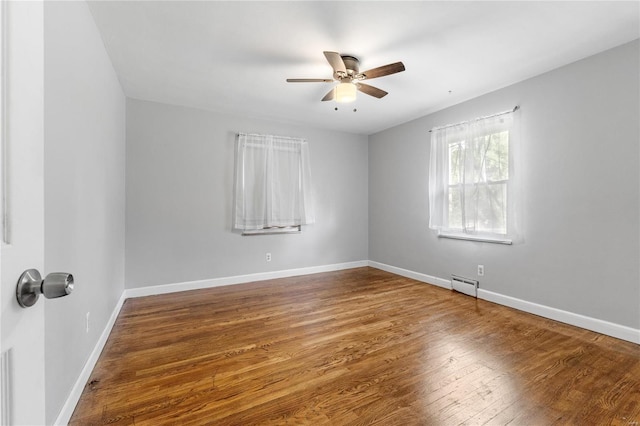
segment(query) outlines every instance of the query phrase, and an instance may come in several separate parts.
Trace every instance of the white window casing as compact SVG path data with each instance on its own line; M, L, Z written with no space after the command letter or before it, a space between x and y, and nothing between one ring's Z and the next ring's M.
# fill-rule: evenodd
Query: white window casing
M275 233L282 233L284 229L298 228L315 222L314 210L311 194L311 176L308 143L303 139L269 135L249 134L239 134L237 142L235 176L234 229L245 231L254 235L258 229L262 233L268 233L271 228Z
M501 113L467 122L432 129L431 136L429 175L429 227L437 231L439 236L458 239L509 244L518 236L517 211L518 190L517 149L517 134L514 130L514 114L517 108L512 111Z

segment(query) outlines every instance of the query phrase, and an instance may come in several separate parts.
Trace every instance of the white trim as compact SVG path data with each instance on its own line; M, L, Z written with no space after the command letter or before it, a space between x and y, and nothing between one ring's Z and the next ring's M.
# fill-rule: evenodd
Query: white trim
M441 231L437 234L439 238L444 238L462 240L480 242L500 244L508 245L512 245L513 243L511 239L490 237L486 237L476 236L468 234L446 233L446 231Z
M242 230L241 235L244 236L272 235L279 234L298 234L302 232L301 225L291 225L293 226L272 227L268 228L254 229L246 229Z
M268 272L234 276L178 283L148 286L129 289L125 289L125 297L129 298L163 294L192 290L247 283L251 282L305 275L362 267L368 266L369 262L365 260L344 263L301 268Z
M125 293L123 292L114 309L102 333L74 385L65 403L54 424L55 425L67 425L70 420L87 382L90 377L114 325L126 298Z
M130 289L125 289L115 307L110 318L74 386L54 424L55 425L67 425L104 347L124 303L125 299L146 296L164 294L183 291L246 283L258 281L342 270L368 266L369 262L365 260L351 262L269 272L227 277L213 279L152 286Z
M440 278L433 276L408 270L377 262L373 261L369 261L368 263L371 267L382 270L399 275L444 288L451 290L451 281L446 279Z
M13 424L12 414L13 400L13 394L12 390L13 386L12 363L13 353L13 348L9 348L0 355L1 359L0 382L1 397L0 410L0 424L5 425L9 425Z
M2 217L0 223L2 230L2 236L1 241L2 245L10 245L10 240L8 186L8 130L8 89L9 85L8 80L8 26L7 2L2 1L0 5L0 113L0 189L1 201L0 208Z
M634 343L640 344L640 329L636 329L626 326L582 315L504 295L479 288L478 293L478 298L546 318L620 339ZM451 289L451 282L448 280L376 262L369 260L369 266L438 286Z
M60 413L54 424L59 425L66 425L69 421L91 374L105 345L125 300L129 298L139 297L229 285L241 284L258 281L342 270L368 266L426 283L451 290L451 281L446 279L433 276L373 261L367 260L336 264L234 276L212 279L170 284L150 286L124 290L106 326L75 384ZM478 298L526 312L635 343L640 345L640 330L534 303L482 289L478 289Z
M478 298L526 312L571 325L589 330L638 344L640 344L640 330L625 326L594 318L523 300L482 289L478 289Z

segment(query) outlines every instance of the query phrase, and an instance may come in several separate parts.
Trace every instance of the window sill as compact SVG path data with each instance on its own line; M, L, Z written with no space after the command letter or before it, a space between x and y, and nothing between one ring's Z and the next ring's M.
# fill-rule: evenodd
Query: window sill
M281 227L275 227L267 228L252 230L246 230L242 231L241 235L244 236L267 235L280 234L284 234L301 233L301 226L297 226Z
M498 244L509 245L513 244L511 239L490 237L475 236L466 234L438 233L438 238L442 238L462 240L491 243Z

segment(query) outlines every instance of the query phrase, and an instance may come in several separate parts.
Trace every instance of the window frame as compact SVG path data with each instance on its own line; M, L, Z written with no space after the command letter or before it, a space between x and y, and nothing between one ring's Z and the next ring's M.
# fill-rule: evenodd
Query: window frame
M309 153L307 140L301 138L250 133L237 133L236 145L233 214L232 230L246 236L301 233L302 225L314 224L315 218L313 210ZM275 191L294 188L282 183L290 181L286 174L287 170L295 173L297 185L292 192L279 193ZM274 210L275 202L281 202L284 194L294 203L286 206L285 210ZM288 163L276 158L278 153L289 152L294 154L293 162ZM289 208L292 208L302 216L286 216L292 212ZM252 169L252 165L260 166L255 173ZM280 170L284 171L286 175L280 175ZM256 200L252 207L250 200ZM285 168L279 169L282 164ZM254 150L254 154L249 153Z
M450 135L445 133L444 141L432 138L431 143L440 143L445 145L438 148L445 151L446 158L439 173L438 179L442 180L442 194L434 197L431 193L434 176L430 170L430 183L429 187L430 195L430 214L433 214L434 208L431 204L435 200L443 205L434 207L441 209L441 224L434 226L430 220L429 228L436 229L438 238L444 238L503 244L511 245L517 237L516 204L517 196L517 179L514 179L517 159L515 145L515 120L509 125L495 128L491 127L486 131L473 135L474 138L480 138L508 131L507 142L507 177L499 180L488 180L484 182L476 180L466 183L461 179L457 183L452 183L451 164L452 146L458 144L460 149L465 149L465 143L473 134L468 130L455 131ZM499 185L504 186L505 201L502 209L505 219L505 229L495 232L484 230L474 230L466 229L461 222L460 227L454 227L452 223L451 206L451 194L455 188L460 188L472 186L479 187L484 185L492 187ZM453 127L466 130L470 122L463 122L455 125L441 127L432 129L431 132ZM518 108L517 106L514 110L496 114L475 120L474 121L495 117L515 112ZM435 164L432 157L430 167ZM433 147L430 155L434 155Z

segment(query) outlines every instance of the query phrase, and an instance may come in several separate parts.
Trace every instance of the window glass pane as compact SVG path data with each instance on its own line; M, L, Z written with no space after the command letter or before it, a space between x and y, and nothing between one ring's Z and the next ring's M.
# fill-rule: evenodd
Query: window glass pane
M450 143L449 146L449 184L452 185L458 184L461 182L462 170L462 155L463 143Z
M472 167L470 176L473 176L473 180L465 183L474 183L486 181L486 176L484 167L487 150L489 146L487 136L481 136L473 139L468 149L469 149L472 163L469 167Z
M472 219L470 225L475 222L477 227L475 231L482 232L489 232L493 233L506 234L507 190L507 183L498 183L496 184L483 184L475 185L475 190L471 192L470 197L474 198L470 204L472 205L477 201L477 221L475 215L468 211L467 219Z
M296 226L313 223L314 219L309 191L310 189L309 153L306 141L302 139L254 134L239 134L237 143L234 212L234 229L250 230Z
M461 191L460 187L449 187L448 208L448 228L453 229L462 229L462 214L461 195Z
M507 201L507 194L511 194L511 188L510 163L510 141L511 113L507 112L459 124L453 130L448 127L434 129L431 138L431 154L429 192L430 210L429 227L445 232L475 234L480 238L495 236L515 235L511 225L507 228L511 207Z
M282 218L287 218L287 221L292 221L297 224L300 220L300 212L298 207L300 204L300 154L299 150L291 149L281 149L275 149L272 153L272 159L273 169L270 174L272 180L270 197L271 195L271 210L277 213L278 220L274 221L279 225L283 224Z
M465 229L472 232L506 233L506 214L507 210L506 199L508 174L508 131L478 137L471 143L466 145L464 141L449 143L448 229ZM473 179L464 186L465 172L465 165L467 176L473 175ZM463 164L467 156L467 164ZM465 210L463 213L463 197Z
M482 151L484 154L484 162L483 167L487 181L500 181L508 179L508 173L509 169L508 164L508 144L509 132L505 130L504 132L496 133L483 138L483 144Z

